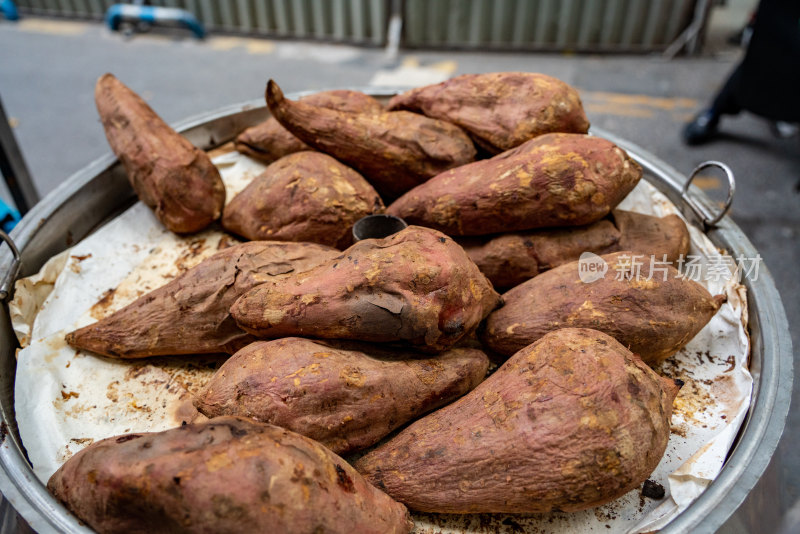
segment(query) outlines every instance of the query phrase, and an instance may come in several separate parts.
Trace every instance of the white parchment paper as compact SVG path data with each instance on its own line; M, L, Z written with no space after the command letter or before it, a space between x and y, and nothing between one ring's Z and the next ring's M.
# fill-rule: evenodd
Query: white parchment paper
M110 360L72 349L64 341L64 334L113 312L216 252L229 237L216 229L182 239L165 230L146 207L138 203L92 235L47 263L39 274L17 282L14 300L11 305L12 323L23 348L19 351L15 392L15 406L20 433L36 474L43 482L73 454L94 441L122 433L164 430L201 417L191 406L191 395L209 379L221 360L213 357L160 358L135 361ZM699 280L713 294L725 293L728 299L714 318L683 350L666 361L659 371L686 382L675 402L670 442L663 459L650 478L667 489L663 500L644 498L637 489L608 505L579 513L555 513L542 516L486 515L467 516L414 514L418 533L549 532L645 532L660 529L685 508L715 479L749 407L752 379L748 371L749 345L745 288L728 275ZM229 200L265 168L262 164L234 152L213 159L222 173ZM666 198L643 180L619 208L660 216L678 212ZM700 230L691 227L691 254L699 256L703 266L729 264Z

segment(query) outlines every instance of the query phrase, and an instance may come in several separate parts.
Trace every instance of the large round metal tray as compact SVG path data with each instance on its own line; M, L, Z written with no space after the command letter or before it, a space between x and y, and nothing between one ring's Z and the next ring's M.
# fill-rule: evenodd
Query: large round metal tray
M789 406L792 383L792 354L787 319L771 274L763 266L756 281L746 279L750 334L752 343L750 366L754 379L753 399L748 416L720 475L695 502L661 532L665 533L714 532L736 511L754 487L766 468L781 436ZM97 160L71 177L34 207L11 234L21 253L22 267L18 276L23 277L36 273L47 259L82 239L96 227L133 203L135 196L117 159L110 154ZM52 497L30 468L17 429L14 410L15 351L17 346L6 305L0 312L0 491L36 532L91 532ZM190 119L175 127L199 148L211 149L230 141L242 130L264 120L269 115L261 100L228 107ZM696 211L681 193L686 177L635 144L596 128L592 132L617 143L642 165L647 180L667 196L690 221L703 225ZM733 256L756 257L757 251L729 217L725 217L706 233L710 240ZM4 246L0 256L0 281L13 268L13 256ZM708 213L715 210L700 190L691 186L688 195ZM360 89L381 99L396 94L396 90ZM287 95L293 99L303 94Z

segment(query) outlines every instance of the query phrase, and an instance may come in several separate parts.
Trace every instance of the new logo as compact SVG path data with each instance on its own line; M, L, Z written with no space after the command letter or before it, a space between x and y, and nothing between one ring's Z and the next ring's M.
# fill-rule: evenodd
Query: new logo
M597 255L591 252L585 252L580 255L578 266L578 272L580 280L585 283L591 283L603 278L608 270L608 265L604 259Z

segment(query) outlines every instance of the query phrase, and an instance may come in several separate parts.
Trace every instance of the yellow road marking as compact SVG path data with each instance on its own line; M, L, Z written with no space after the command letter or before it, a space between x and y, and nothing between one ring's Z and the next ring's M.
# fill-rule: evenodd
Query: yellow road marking
M611 103L599 103L585 102L584 105L585 112L596 114L607 114L623 116L627 116L645 118L650 118L654 116L653 110L639 107L622 105Z
M209 45L211 49L218 50L230 50L237 47L245 45L245 41L243 38L235 37L212 37L209 41Z
M691 121L694 117L695 113L688 112L684 113L673 112L671 115L674 121L681 122L687 122Z
M247 43L246 47L248 53L253 54L270 54L275 50L275 46L274 42L264 40L252 39Z
M420 66L418 58L410 55L405 57L402 61L401 66L407 68L417 68Z
M672 120L676 122L685 122L691 119L692 115L691 111L697 108L699 104L698 100L682 97L656 97L639 94L629 94L595 91L581 91L581 98L588 113L647 118L653 118L656 112L671 112Z
M275 46L274 42L260 39L245 38L239 37L213 37L208 40L210 49L226 51L238 48L244 48L249 54L267 54L271 53L275 50Z
M427 68L438 70L446 73L451 74L455 72L458 66L457 61L447 60L449 61L444 61L432 64Z
M694 179L692 183L701 189L705 190L714 189L718 189L721 187L721 183L720 179L714 176L704 175L697 175Z
M695 109L698 105L698 101L690 98L676 97L655 97L639 94L629 94L605 92L581 91L581 99L590 101L594 100L606 103L627 106L639 106L659 109L670 111L682 108L685 109Z
M77 35L84 34L89 26L85 23L69 21L58 21L25 17L17 23L18 29L25 32L49 34L54 35Z

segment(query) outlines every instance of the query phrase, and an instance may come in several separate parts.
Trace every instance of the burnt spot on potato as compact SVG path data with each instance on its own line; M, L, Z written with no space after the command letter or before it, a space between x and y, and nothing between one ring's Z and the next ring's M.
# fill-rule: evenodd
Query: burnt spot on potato
M355 491L352 479L348 475L346 471L338 464L335 465L337 480L337 484L345 491L349 493L353 493Z
M114 440L118 443L122 443L136 439L137 439L143 436L136 434L127 434L129 435L120 436Z

